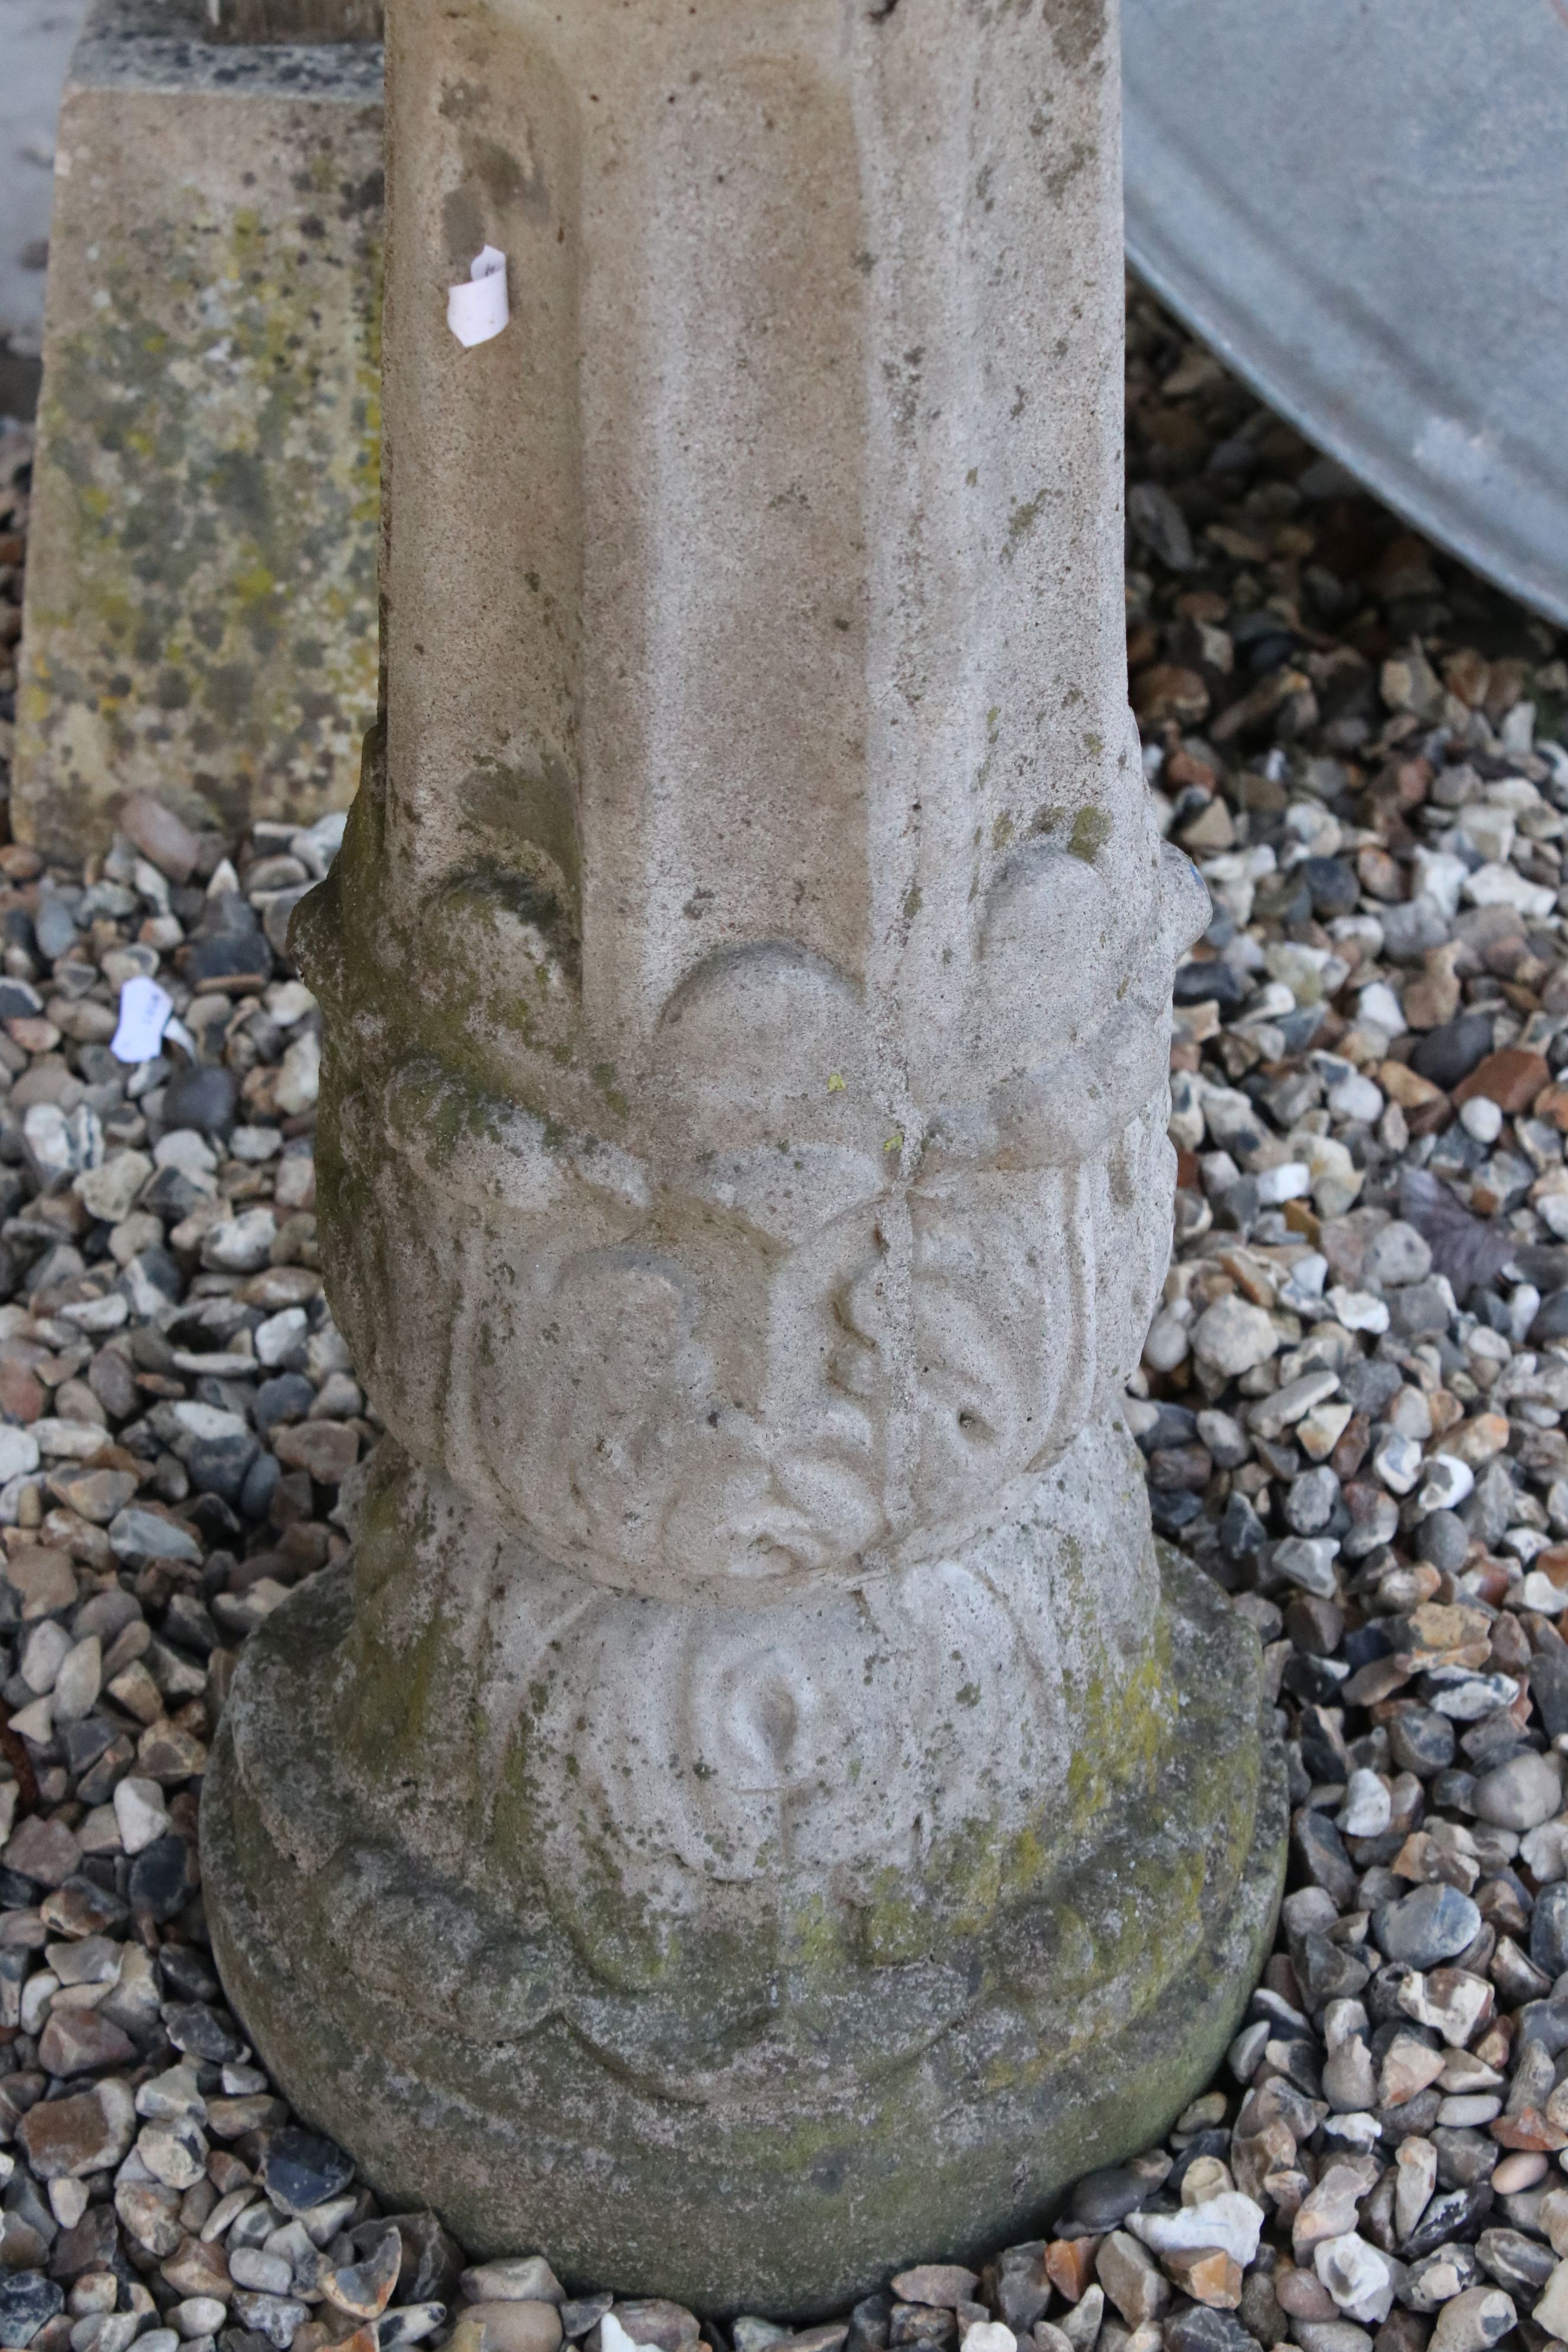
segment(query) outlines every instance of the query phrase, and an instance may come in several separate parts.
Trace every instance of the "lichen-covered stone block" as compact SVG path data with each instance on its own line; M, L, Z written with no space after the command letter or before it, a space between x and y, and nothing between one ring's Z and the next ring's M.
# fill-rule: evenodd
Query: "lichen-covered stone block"
M121 796L142 788L181 805L194 794L228 832L268 814L310 820L349 799L375 696L382 173L381 50L374 45L218 46L148 0L105 0L83 30L62 104L12 808L16 834L55 855L106 842Z

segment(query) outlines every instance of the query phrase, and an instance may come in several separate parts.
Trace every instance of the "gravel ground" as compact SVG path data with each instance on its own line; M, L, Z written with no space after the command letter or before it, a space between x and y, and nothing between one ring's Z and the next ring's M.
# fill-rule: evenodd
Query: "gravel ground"
M320 1289L312 1203L318 1014L282 952L289 905L331 860L336 832L260 825L237 846L133 803L112 855L72 874L0 847L0 2344L52 2352L318 2352L451 2341L463 2352L595 2352L926 2347L1037 2352L1477 2351L1515 2334L1532 2352L1568 2335L1568 1648L1557 1631L1568 1593L1568 964L1559 898L1568 675L1559 635L1404 531L1140 297L1130 308L1129 652L1152 788L1212 887L1215 924L1178 979L1171 1129L1181 1156L1173 1263L1129 1404L1160 1528L1209 1567L1259 1633L1293 1780L1290 1882L1278 1945L1220 2074L1160 2147L1079 2184L1044 2237L975 2272L934 2262L809 2335L600 2294L565 2302L542 2250L469 2271L432 2215L384 2217L345 2156L289 2116L223 2003L203 1929L195 1806L210 1735L245 1635L292 1584L345 1549L354 1480L378 1431ZM26 434L0 434L0 754L6 751L26 512ZM109 1050L125 982L156 977L195 1045L129 1071Z

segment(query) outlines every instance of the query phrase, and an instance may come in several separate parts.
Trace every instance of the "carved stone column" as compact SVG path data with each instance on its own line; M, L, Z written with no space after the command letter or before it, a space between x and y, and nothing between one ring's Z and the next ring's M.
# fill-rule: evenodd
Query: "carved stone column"
M313 1580L249 1643L208 1788L208 1894L226 1983L279 2079L393 2196L429 2199L475 2248L542 2245L569 2279L672 2294L704 2309L826 2310L913 2255L958 2254L1026 2230L1056 2187L1160 2130L1224 2049L1273 1915L1284 1800L1258 1731L1257 1643L1201 1576L1153 1545L1138 1457L1117 1416L1169 1247L1166 1056L1171 971L1206 909L1191 866L1155 836L1124 691L1121 507L1121 223L1116 25L1103 1L630 0L392 0L384 719L335 875L300 912L303 961L329 1013L319 1165L331 1300L389 1430L349 1573ZM511 324L471 351L447 331L445 294L486 242L508 255Z

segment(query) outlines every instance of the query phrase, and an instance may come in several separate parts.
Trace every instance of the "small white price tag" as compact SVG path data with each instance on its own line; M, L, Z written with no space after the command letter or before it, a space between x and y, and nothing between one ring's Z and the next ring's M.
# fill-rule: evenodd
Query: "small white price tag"
M497 337L508 324L510 318L505 255L487 244L470 264L470 280L449 288L446 317L452 333L466 349Z
M110 1047L115 1057L127 1064L139 1064L156 1057L174 1011L173 1000L156 982L145 975L134 975L124 982L121 992L118 1025Z

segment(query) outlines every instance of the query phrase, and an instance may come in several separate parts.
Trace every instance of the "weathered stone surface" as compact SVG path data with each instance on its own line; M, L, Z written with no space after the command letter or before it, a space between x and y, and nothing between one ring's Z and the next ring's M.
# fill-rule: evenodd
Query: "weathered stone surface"
M295 942L324 1012L317 1202L332 1310L390 1434L363 1481L353 1561L284 1598L247 1642L205 1783L204 1899L227 1988L270 2070L394 2202L427 2199L476 2252L543 2244L565 2279L629 2278L691 2310L827 2313L933 2252L959 2263L1016 2237L1070 2179L1146 2147L1204 2081L1234 2028L1275 1905L1284 1812L1277 1760L1257 1737L1258 1640L1198 1573L1152 1545L1141 1464L1119 1416L1169 1244L1168 1006L1173 968L1208 914L1184 857L1158 843L1125 703L1114 361L1121 335L1113 23L1065 0L1037 16L703 4L687 15L441 13L409 1L388 26L401 99L391 200L387 709L331 879L295 914ZM509 255L511 327L461 352L437 297L485 241Z
M204 1821L207 1887L221 1886L224 1973L248 2027L310 2090L310 2108L358 2145L384 2195L407 2201L428 2177L430 2119L459 2111L486 2120L442 2145L442 2203L469 2243L515 2243L521 2213L570 2275L624 2262L628 2275L700 2305L694 2279L723 2278L731 2303L829 2308L879 2266L887 2244L984 2250L1094 2161L1148 2143L1223 2048L1271 1895L1283 1806L1271 1783L1234 1778L1234 1687L1255 1671L1230 1615L1201 1577L1164 1552L1165 1603L1153 1607L1173 1683L1189 1694L1181 1740L1162 1700L1152 1704L1155 1746L1127 1779L1105 1722L1075 1734L1094 1760L1089 1822L1120 1823L1118 1888L1097 1887L1091 1844L1070 1899L1088 1933L1078 1962L1059 1951L1026 2023L950 1988L946 2027L929 2051L930 2011L910 1998L905 1920L876 1897L880 1822L863 1826L865 1902L803 1947L815 1897L808 1883L793 1913L764 1883L744 1957L728 1950L721 1918L672 1971L651 1924L671 1895L691 1908L677 1874L626 1917L604 1904L566 1843L513 1831L506 1878L463 1894L440 1873L448 1822L485 1784L486 1757L460 1737L432 1742L428 1850L408 1857L407 1913L380 1906L375 1763L405 1711L415 1657L373 1609L359 1638L341 1574L286 1601L250 1640L248 1670L216 1750ZM1132 2022L1069 2057L1110 1917L1093 1909L1141 1884L1146 1916L1164 1916L1218 1819L1239 1843L1194 1948L1126 1948L1116 1983ZM835 2167L742 2172L718 2110L672 2109L622 2071L654 2024L683 2065L758 2083L729 2124L745 2147L776 2114L781 2082ZM854 1666L819 1702L851 1742L832 1776L794 1776L816 1840L833 1831L833 1790L875 1785L878 1728L859 1717L860 1654L853 1603L821 1612ZM399 1559L430 1573L465 1515L445 1489L426 1557L396 1494L402 1475L372 1492L361 1528L381 1528L363 1591ZM538 1555L516 1539L501 1550L521 1657L556 1620L531 1621L535 1577L564 1592ZM946 1840L950 1880L921 1890L919 1930L940 1949L947 1907L973 1902L980 1849ZM607 2182L590 2203L562 2183L562 2112L593 2116L577 2145L616 2152ZM266 1842L246 1781L260 1758L289 1806L294 1850L322 1860L304 1875ZM365 1666L344 1755L324 1760L320 1735L339 1675L356 1653ZM841 2054L832 2074L805 2075L799 2053L820 1988L832 1990ZM534 1755L546 1773L574 1752L596 1780L618 1770L552 1728L556 1708L580 1715L567 1671ZM1049 1866L1034 1903L1024 1886L991 1917L1004 1949L1030 1917L1048 1935L1058 1872ZM383 2080L379 2053L414 2035L428 2072L427 2107ZM307 2009L279 1967L257 1898L329 1997ZM646 1619L604 1594L590 1606L591 1640L616 1648ZM1011 1640L1051 1602L1047 1557L996 1633ZM1052 1779L1010 1835L1044 1842L1069 1795ZM708 1686L727 1628L685 1624L695 1686ZM724 2185L728 2203L718 2244L673 2241ZM1127 1537L1114 1528L1100 1546L1082 1527L1086 1574L1112 1580ZM920 1701L922 1718L967 1728L974 1714L937 1684ZM542 1891L524 1942L505 1885L514 1871ZM1014 2035L1024 2093L995 2089L996 2034ZM794 1990L789 2008L770 2019L765 1987L779 1966ZM854 2072L862 2050L893 2069L872 2091ZM767 1655L785 1612L763 1611L752 1637ZM1155 1791L1178 1837L1138 1825ZM724 2020L737 2011L758 2021L738 2056ZM891 1670L908 1695L921 1653L900 1648ZM479 1621L467 1610L447 1634L467 1654ZM907 2174L886 2161L914 2135L922 2158ZM747 1827L731 1783L717 1791L733 1830ZM955 2134L953 2083L969 2080L975 2093ZM554 2138L548 2169L533 2161L547 2120ZM606 2002L606 1970L635 1987ZM353 1972L333 1968L337 1948L356 1951ZM879 1602L884 1640L898 1617Z
M316 816L350 797L360 734L374 709L381 155L380 51L373 47L211 48L200 23L133 0L100 0L77 47L62 103L12 797L16 830L54 856L107 844L121 795L140 790L169 802L176 814L234 830L258 814ZM158 835L156 860L178 875L178 842Z

